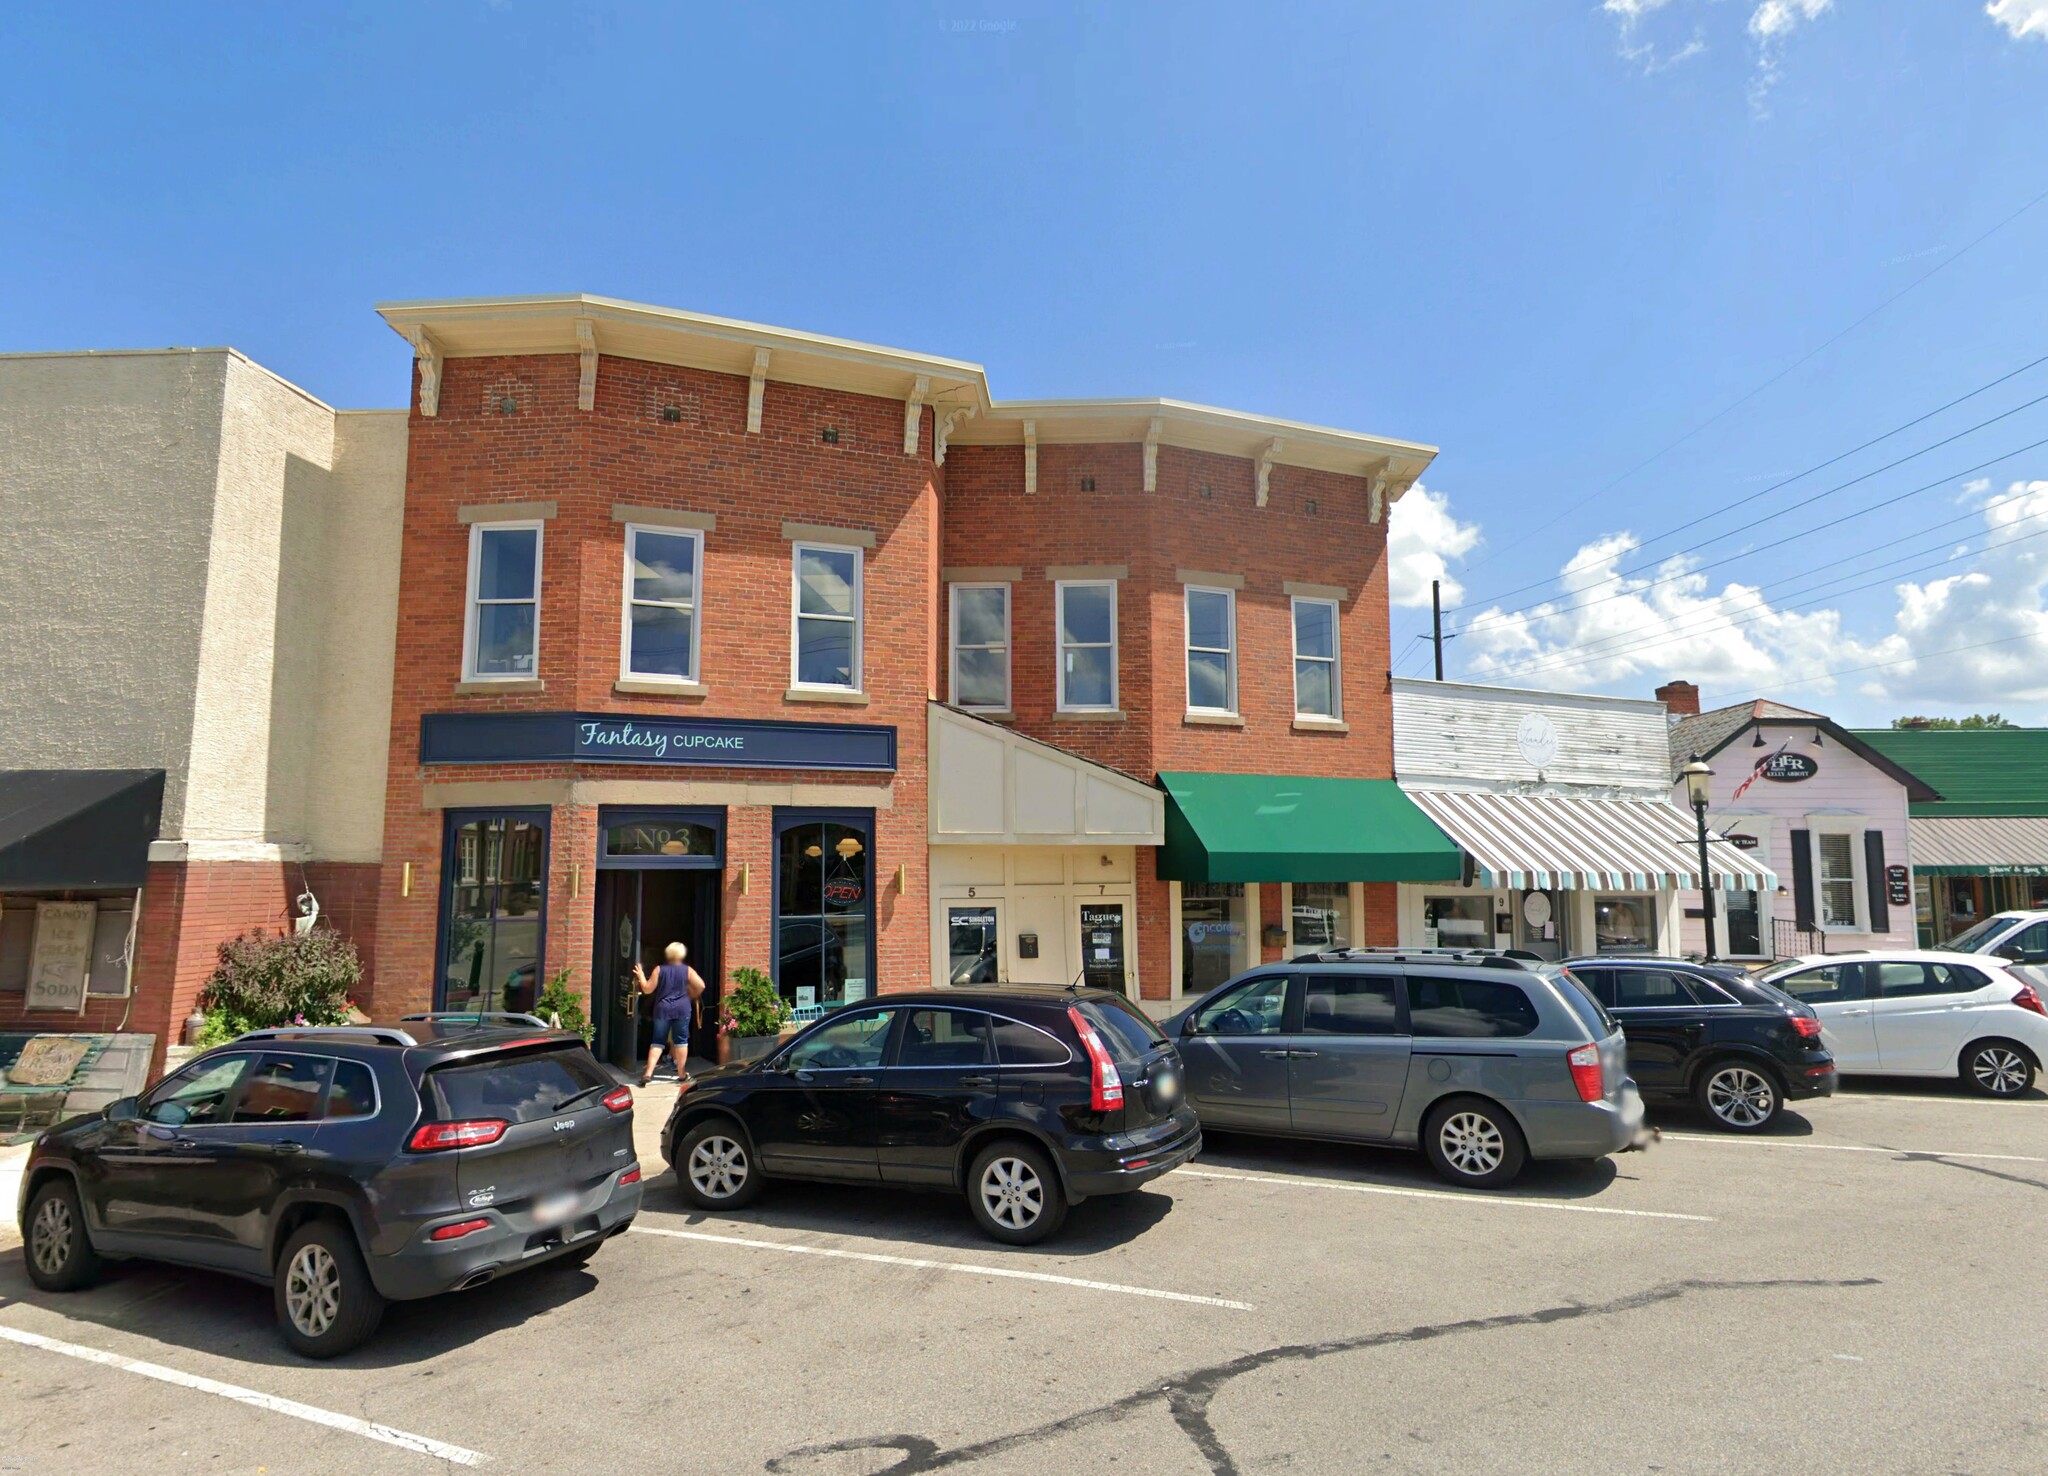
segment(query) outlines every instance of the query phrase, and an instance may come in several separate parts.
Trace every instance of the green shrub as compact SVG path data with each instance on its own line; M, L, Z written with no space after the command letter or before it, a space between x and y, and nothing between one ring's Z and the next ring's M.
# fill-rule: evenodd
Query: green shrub
M198 997L205 1021L199 1040L202 1045L222 1044L250 1030L287 1025L337 1025L346 1023L354 1007L352 996L361 983L361 960L354 944L335 931L316 927L303 934L292 932L270 934L258 929L220 944L217 965Z
M731 971L729 987L722 1000L719 1022L719 1034L743 1037L775 1035L792 1017L792 1010L778 993L772 981L761 969L742 967Z
M572 970L565 966L549 977L536 998L532 1013L545 1021L559 1020L561 1028L581 1034L587 1044L593 1037L593 1024L588 1018L582 1001L570 986Z

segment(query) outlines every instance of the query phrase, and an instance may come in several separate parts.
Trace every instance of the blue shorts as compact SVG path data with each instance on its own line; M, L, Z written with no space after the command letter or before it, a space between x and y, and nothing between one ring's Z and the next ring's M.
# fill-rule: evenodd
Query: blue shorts
M652 1023L653 1032L651 1044L655 1047L671 1046L680 1050L688 1050L690 1020L686 1015L666 1018L656 1017Z

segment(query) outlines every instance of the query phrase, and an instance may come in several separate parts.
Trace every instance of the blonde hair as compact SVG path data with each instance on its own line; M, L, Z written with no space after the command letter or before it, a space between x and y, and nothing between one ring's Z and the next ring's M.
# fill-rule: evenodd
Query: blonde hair
M687 956L687 948L682 942L671 942L666 947L664 951L665 958L672 963L683 963Z

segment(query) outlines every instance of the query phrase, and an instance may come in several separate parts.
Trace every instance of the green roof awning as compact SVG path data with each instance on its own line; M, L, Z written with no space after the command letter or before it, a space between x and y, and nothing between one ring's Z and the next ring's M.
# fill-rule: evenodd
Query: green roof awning
M1159 874L1165 880L1192 882L1456 881L1463 875L1461 851L1392 780L1177 772L1158 775L1167 793L1164 845L1160 851Z

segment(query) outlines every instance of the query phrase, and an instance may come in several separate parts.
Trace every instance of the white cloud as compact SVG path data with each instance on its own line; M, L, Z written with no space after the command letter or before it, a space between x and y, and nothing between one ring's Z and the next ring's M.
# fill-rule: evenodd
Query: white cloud
M1985 7L1985 14L2014 39L2035 38L2048 42L2048 0L1991 0ZM1609 9L1614 8L1610 0Z
M1766 598L1760 586L1729 582L1718 588L1681 558L1628 576L1619 572L1638 545L1629 533L1607 536L1580 549L1561 571L1562 597L1524 612L1489 609L1467 623L1461 643L1467 674L1478 679L1563 690L1605 689L1644 694L1669 677L1686 677L1731 701L1758 692L1824 695L1843 685L1869 699L1887 698L1910 707L2004 707L2048 700L2048 481L2030 481L1979 504L1980 530L1951 555L1967 566L1954 573L1895 583L1888 627L1859 635L1838 608L1787 608ZM1805 603L1795 589L1783 598L1794 607Z
M1707 50L1703 32L1695 25L1688 39L1680 46L1661 45L1645 34L1645 24L1649 17L1667 7L1672 0L1603 0L1602 10L1616 21L1618 33L1617 41L1619 53L1624 59L1641 67L1646 74L1662 71L1700 54Z
M1418 483L1392 507L1389 514L1388 555L1390 600L1397 607L1428 607L1431 580L1443 581L1442 598L1447 606L1463 599L1463 586L1449 574L1449 561L1464 559L1480 541L1481 531L1478 523L1462 523L1451 513L1448 496Z
M1601 11L1616 25L1618 54L1647 73L1659 72L1707 51L1709 25L1733 24L1713 0L1603 0ZM1832 10L1834 0L1754 0L1745 27L1755 58L1749 89L1751 107L1759 117L1766 116L1768 95L1779 79L1785 46L1796 31ZM1993 0L1993 6L2048 8L2048 0ZM1689 19L1689 32L1681 26L1678 17L1682 10Z
M1779 78L1784 46L1787 40L1801 25L1815 20L1832 8L1833 0L1761 0L1750 15L1747 30L1756 47L1756 68L1751 81L1749 96L1753 111L1761 117L1767 113L1768 94Z

